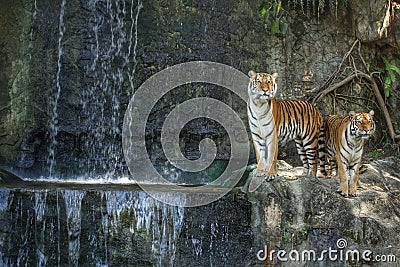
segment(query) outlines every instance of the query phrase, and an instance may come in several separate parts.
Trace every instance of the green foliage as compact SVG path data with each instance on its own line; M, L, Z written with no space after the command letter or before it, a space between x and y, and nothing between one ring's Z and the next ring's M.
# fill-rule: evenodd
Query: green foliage
M388 61L386 57L382 57L382 59L385 65L385 70L381 71L382 74L383 72L384 78L384 92L386 97L393 96L393 88L392 84L396 81L396 75L394 74L400 75L400 69L396 66L392 64Z
M290 232L286 231L286 230L283 226L282 231L282 241L285 243L291 243L292 241Z
M377 67L373 68L380 73L376 76L381 76L383 79L384 89L384 93L386 97L395 97L393 89L393 85L396 81L396 74L400 76L400 69L395 65L390 63L386 57L382 56L382 60L384 64L384 68ZM365 64L368 72L371 72L373 69L371 62L366 62Z
M341 7L344 8L347 6L348 0L292 0L288 1L276 0L261 0L258 8L263 19L267 27L272 35L279 34L284 35L287 33L288 27L287 18L289 14L287 10L293 9L301 12L309 17L313 15L317 16L318 20L323 11L328 9L337 16L337 12ZM283 2L287 11L281 6Z
M262 1L259 7L259 11L260 11L262 16L272 35L278 34L279 33L283 35L287 34L288 25L286 21L286 18L284 14L284 10L280 7L282 7L282 2L279 0L262 0Z
M307 229L308 228L304 227L300 229L300 232L303 236L307 234Z
M390 139L386 139L383 143L383 149L388 149L391 143Z
M366 67L368 72L372 71L371 70L371 64L368 60L367 62L365 62Z
M374 150L369 153L369 157L372 158L377 158L381 156L382 154L381 152L375 149L376 150Z

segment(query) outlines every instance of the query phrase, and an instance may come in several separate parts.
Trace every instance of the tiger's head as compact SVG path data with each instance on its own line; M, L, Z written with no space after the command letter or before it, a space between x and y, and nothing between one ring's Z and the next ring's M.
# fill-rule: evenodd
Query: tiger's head
M273 98L275 98L275 96L277 89L277 85L275 81L275 80L278 75L277 73L270 74L264 73L256 73L255 71L251 70L248 74L250 78L248 89L250 97L252 97L259 100L269 100Z
M350 128L351 134L357 138L361 138L366 139L370 137L373 134L375 130L375 124L373 119L374 111L372 110L368 113L357 113L353 111L352 110L349 114L350 120Z

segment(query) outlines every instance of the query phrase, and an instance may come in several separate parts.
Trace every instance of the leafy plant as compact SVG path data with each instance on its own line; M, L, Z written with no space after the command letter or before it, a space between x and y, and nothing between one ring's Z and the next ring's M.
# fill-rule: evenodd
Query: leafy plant
M303 236L307 234L307 229L308 228L304 227L300 229L300 232Z
M388 61L386 57L382 57L382 59L385 65L385 69L379 68L375 68L383 75L384 81L384 92L386 97L394 96L393 87L393 83L397 82L396 81L396 72L398 76L399 74L400 76L400 69L396 66L392 64Z
M376 149L374 150L369 153L369 157L372 158L376 158L381 156L382 154L381 152Z
M278 33L284 35L287 33L288 25L286 21L286 18L284 14L284 10L282 8L282 1L278 0L262 0L262 1L259 7L259 11L260 11L262 16L266 23L269 27L271 34L274 35Z
M292 240L290 234L290 232L287 232L285 228L282 228L282 233L283 233L282 237L282 241L285 243L290 243Z
M390 139L386 139L383 143L383 149L388 149L390 147L391 143Z
M342 7L345 8L347 5L349 0L293 0L289 1L275 0L261 0L259 7L259 10L263 18L265 23L269 29L272 35L279 34L286 35L288 28L287 18L289 13L282 8L282 2L285 3L285 7L289 10L291 8L309 17L316 15L318 19L319 19L324 10L330 9L332 14L336 12L336 18L338 10Z

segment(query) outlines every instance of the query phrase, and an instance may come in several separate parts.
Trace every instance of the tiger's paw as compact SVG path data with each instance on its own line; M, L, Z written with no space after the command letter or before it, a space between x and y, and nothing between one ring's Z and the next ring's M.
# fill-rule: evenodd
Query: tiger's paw
M277 179L278 174L277 176L277 173L272 173L274 174L267 174L266 179L268 181L273 181L276 177Z
M326 179L330 179L334 176L331 174L327 174L322 177Z
M312 176L316 177L317 175L317 171L316 169L304 168L303 167L303 171L301 176Z
M254 170L253 173L253 177L266 177L267 175L267 173L265 172Z
M339 189L335 191L340 194L342 196L346 198L348 197L348 193L346 193L343 191Z
M252 192L256 191L261 184L266 180L267 176L268 175L264 172L258 172L254 171L248 187L248 192Z
M359 196L359 194L357 188L356 190L350 190L349 197L354 197L352 198L357 197Z
M255 170L253 173L253 175L248 187L248 192L252 192L256 191L261 184L265 181L269 182L270 181L274 180L277 175L278 174L268 174L265 172L259 172Z
M349 196L352 197L357 197L359 195L356 184L352 183L349 186L350 190L349 188Z

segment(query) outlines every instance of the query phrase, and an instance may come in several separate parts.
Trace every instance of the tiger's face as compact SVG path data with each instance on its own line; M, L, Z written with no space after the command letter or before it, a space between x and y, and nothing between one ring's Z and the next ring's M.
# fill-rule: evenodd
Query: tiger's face
M374 132L375 130L375 124L373 119L374 111L372 110L368 113L357 113L353 111L352 110L349 114L350 118L350 124L351 134L356 137L365 139L369 138Z
M249 94L250 96L260 100L269 100L275 97L275 96L277 89L277 85L275 81L275 80L278 75L277 73L270 74L264 73L257 73L251 70L248 75L249 75L250 79L249 86Z

